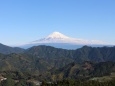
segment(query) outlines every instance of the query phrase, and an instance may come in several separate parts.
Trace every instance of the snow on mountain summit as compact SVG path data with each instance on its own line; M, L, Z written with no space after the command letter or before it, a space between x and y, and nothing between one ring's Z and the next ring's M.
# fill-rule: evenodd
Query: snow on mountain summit
M71 38L64 35L58 32L53 32L53 33L43 38L32 42L33 44L38 43L68 43L69 41L67 40L71 40Z
M63 39L70 38L58 32L53 32L53 33L49 35L46 37L44 38L49 39Z
M82 45L80 44L85 45L100 44L103 45L104 44L108 44L106 43L101 41L95 40L87 40L83 39L73 38L66 36L58 32L53 32L53 33L41 39L34 41L28 44L36 44L49 43L65 43L79 45L79 44Z
M92 45L90 46L97 45L112 45L110 43L102 42L104 41L92 40L88 40L84 39L74 38L66 36L59 32L54 32L49 35L43 38L39 39L35 41L34 41L21 45L23 49L24 48L28 48L33 46L44 45L53 46L58 48L71 49L75 49L79 47L80 49L80 46L87 45Z

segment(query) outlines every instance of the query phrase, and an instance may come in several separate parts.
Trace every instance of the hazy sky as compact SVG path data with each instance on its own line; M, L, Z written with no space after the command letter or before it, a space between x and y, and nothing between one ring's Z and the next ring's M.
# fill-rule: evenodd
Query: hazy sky
M0 43L11 45L19 44L33 41L48 35L53 32L57 31L71 37L78 38L88 39L90 40L92 39L115 43L115 0L0 0Z

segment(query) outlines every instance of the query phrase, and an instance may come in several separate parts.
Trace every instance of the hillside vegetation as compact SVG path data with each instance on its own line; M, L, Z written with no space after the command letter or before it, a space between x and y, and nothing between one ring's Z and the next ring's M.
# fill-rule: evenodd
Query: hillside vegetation
M0 56L0 75L4 76L4 77L8 78L9 81L14 82L14 85L11 86L18 86L16 81L25 83L25 85L19 85L22 86L31 86L31 81L33 84L36 80L38 81L45 82L42 84L46 84L43 86L52 85L47 83L50 82L52 82L54 86L55 86L56 83L60 84L60 86L65 86L62 84L66 84L71 83L75 84L76 80L79 80L81 84L82 82L86 84L91 83L97 83L96 80L100 80L98 84L104 84L104 83L100 81L110 81L112 84L111 80L114 80L115 68L115 47L93 47L85 46L81 48L74 50L68 50L59 48L55 48L50 46L35 46L18 53L1 53ZM6 85L2 85L3 84L7 83L5 82L1 82L1 83L2 86L8 86ZM94 80L94 82L90 82L90 80ZM72 85L70 86L74 86L76 85ZM85 81L89 80L88 81L88 82ZM76 82L78 82L77 85L79 82L79 81ZM108 79L103 79L106 78ZM72 80L73 82L70 81ZM80 85L83 86L85 85ZM74 81L75 79L75 83Z

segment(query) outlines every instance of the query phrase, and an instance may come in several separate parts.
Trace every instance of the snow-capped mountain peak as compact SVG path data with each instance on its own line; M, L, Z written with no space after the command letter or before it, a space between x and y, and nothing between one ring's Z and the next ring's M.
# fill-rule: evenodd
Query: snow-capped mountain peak
M58 32L53 32L53 33L49 35L46 37L44 38L47 39L65 39L70 38Z
M48 45L60 48L62 48L64 45L66 50L68 46L71 47L74 45L75 45L74 48L76 48L76 46L81 45L79 46L86 45L109 45L111 44L102 41L94 40L89 40L76 38L72 38L64 35L58 32L53 32L53 33L45 37L35 41L22 45L28 47L29 46L30 47L40 45Z
M87 45L96 44L107 44L105 42L94 40L96 41L92 40L87 40L83 39L73 38L66 36L58 32L53 32L53 33L41 39L31 42L30 44L34 44L39 43L37 44L42 43L40 44L45 43L66 43L70 44L68 43L73 44L79 45L80 44L85 45L89 44Z
M22 47L21 48L25 47L23 48L28 48L33 46L44 45L53 46L58 48L71 49L75 49L79 47L80 49L80 46L87 45L93 46L94 45L98 45L96 46L100 45L99 46L107 45L111 45L111 44L106 42L95 40L88 40L84 39L74 38L66 36L59 32L53 32L53 33L45 37L31 42L21 45Z

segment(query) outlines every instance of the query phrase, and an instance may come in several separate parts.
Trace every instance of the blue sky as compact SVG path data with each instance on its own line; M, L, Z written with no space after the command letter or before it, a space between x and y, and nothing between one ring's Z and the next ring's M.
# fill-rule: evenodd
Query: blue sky
M115 43L115 0L0 0L0 43L2 43L8 45L15 45L33 41L48 35L49 34L55 31L57 31L71 37L78 38L88 39L91 40L91 39L100 40L108 42Z

